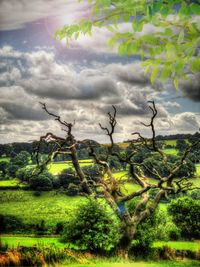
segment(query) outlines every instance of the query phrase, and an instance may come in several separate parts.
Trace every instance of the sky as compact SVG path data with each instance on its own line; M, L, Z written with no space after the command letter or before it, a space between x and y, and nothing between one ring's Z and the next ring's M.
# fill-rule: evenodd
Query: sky
M118 56L116 49L109 49L107 43L110 33L106 28L96 29L91 37L83 36L77 41L72 41L68 48L64 41L54 40L53 36L56 30L65 24L69 24L88 16L88 10L87 1L80 2L72 0L0 0L0 143L20 142L37 140L48 131L61 136L65 135L62 127L42 110L40 102L45 102L50 111L60 115L66 122L74 122L73 133L78 140L91 139L101 142L108 142L107 138L100 128L98 123L107 126L107 112L112 111L112 104L117 108L117 123L116 132L114 137L115 141L123 141L131 138L131 133L139 131L146 136L150 135L149 129L142 126L141 122L148 122L151 115L148 105L148 101L155 101L159 114L156 120L156 133L166 135L180 133L194 133L198 131L200 126L200 74L189 75L189 81L182 81L177 92L169 79L163 86L158 80L152 87L148 76L144 76L139 57L122 57ZM151 33L155 30L151 24L144 26L143 33ZM130 30L130 23L121 23L119 26L122 31Z

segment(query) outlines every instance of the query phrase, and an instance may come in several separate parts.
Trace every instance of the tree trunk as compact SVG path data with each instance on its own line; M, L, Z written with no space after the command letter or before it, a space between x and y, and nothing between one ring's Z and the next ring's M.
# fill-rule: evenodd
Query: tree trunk
M77 154L76 149L77 148L73 147L70 149L71 153L72 162L78 176L81 183L83 189L85 193L89 194L93 193L92 192L89 186L86 178L80 166L80 165Z
M128 259L129 255L129 252L131 248L131 243L135 235L136 231L136 225L132 224L130 225L125 225L124 230L124 234L121 239L118 247L117 252L118 256L124 258L124 259Z

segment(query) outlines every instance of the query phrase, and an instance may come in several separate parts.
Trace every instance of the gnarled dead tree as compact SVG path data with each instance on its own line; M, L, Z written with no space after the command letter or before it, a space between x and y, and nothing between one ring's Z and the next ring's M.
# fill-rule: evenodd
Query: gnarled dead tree
M152 134L152 138L145 138L138 132L133 133L133 140L131 141L132 149L131 153L125 153L121 154L115 151L114 135L117 122L116 118L117 110L113 105L113 113L108 112L109 127L105 127L100 124L101 129L106 133L110 141L105 158L103 159L97 154L97 143L87 140L77 141L72 133L73 124L62 120L60 116L56 115L48 110L45 103L41 103L44 111L55 119L64 129L66 133L66 137L60 137L50 132L40 138L40 141L53 142L55 145L44 164L38 163L40 173L49 162L56 158L57 155L62 154L70 156L75 170L81 184L83 192L88 195L96 193L99 188L103 196L112 209L121 220L123 227L123 236L120 243L120 250L124 256L127 256L136 232L138 224L153 213L162 198L172 194L194 189L191 182L184 178L179 179L176 174L184 164L187 157L193 147L197 145L199 141L189 146L183 154L179 162L176 166L172 166L168 161L168 156L157 146L154 122L157 115L157 110L154 102L150 102L149 107L152 113L151 119L149 124L142 124L151 130ZM130 172L127 181L136 183L140 186L140 189L129 194L123 193L121 189L121 180L115 178L108 162L109 156L115 157L121 162L126 163L129 167ZM88 147L89 154L93 159L94 163L99 165L103 170L101 178L96 182L87 179L80 165L77 154L77 148L81 143ZM137 154L141 145L150 151L158 154L163 165L167 170L167 174L164 178L156 168L150 168L143 163L134 162L134 158ZM140 196L140 200L136 206L133 214L130 214L125 204L128 201ZM156 178L156 183L152 184L148 178L143 173L144 168ZM151 189L157 189L156 194L153 199L149 197ZM120 211L120 205L123 205L123 212ZM40 142L36 152L39 153ZM123 183L126 182L123 178Z

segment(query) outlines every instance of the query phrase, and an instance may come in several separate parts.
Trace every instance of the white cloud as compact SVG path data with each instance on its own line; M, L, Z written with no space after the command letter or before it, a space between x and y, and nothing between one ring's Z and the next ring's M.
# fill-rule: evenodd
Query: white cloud
M66 22L72 22L73 20L83 16L87 14L87 2L85 1L79 3L73 0L58 0L54 1L40 0L31 1L23 0L0 0L0 30L10 30L17 29L25 27L26 23L35 22L41 19L45 19L47 17L54 17L58 16L62 18L63 24L66 17Z
M198 117L198 116L191 112L186 112L179 114L175 115L172 119L173 124L177 131L194 132L199 131L200 125L200 121Z
M156 125L157 133L192 132L197 130L199 120L195 114L186 112L175 115L170 114L170 109L179 107L178 103L166 101L167 94L157 91L150 86L148 77L144 76L141 68L138 62L131 64L98 64L92 69L86 67L81 72L77 71L76 66L62 63L56 60L55 55L50 51L38 50L34 52L23 53L7 47L0 49L0 60L9 64L1 64L1 69L2 81L9 83L1 87L0 94L0 113L2 125L0 131L2 140L18 141L36 139L47 131L57 132L63 135L61 128L54 120L45 114L38 102L46 102L50 111L61 115L64 120L72 122L76 121L74 129L74 133L79 139L88 138L92 138L103 142L108 141L98 126L99 121L106 126L106 116L107 112L112 110L112 105L117 106L118 122L118 126L116 136L116 140L125 140L131 137L129 133L141 130L144 134L150 135L149 130L141 126L140 121L148 122L151 115L147 102L149 100L156 100L158 112L158 116Z

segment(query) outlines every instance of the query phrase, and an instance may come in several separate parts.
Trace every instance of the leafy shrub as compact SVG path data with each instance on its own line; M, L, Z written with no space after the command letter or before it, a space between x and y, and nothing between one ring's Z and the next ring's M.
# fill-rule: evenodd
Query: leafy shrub
M69 184L72 183L77 185L81 183L80 182L78 178L77 177L76 173L73 169L69 168L70 169L66 169L62 171L58 177L60 185L61 186L65 188L68 188Z
M173 240L178 240L180 237L180 231L178 227L173 223L172 219L167 212L168 211L163 210L159 210L159 208L157 208L151 217L147 218L138 225L136 234L132 244L133 246L133 250L139 254L139 253L143 253L144 249L148 254L150 252L152 243L156 240L160 240L167 241L172 239ZM135 208L140 199L140 197L138 197L128 202L127 207L130 213L133 214L135 210Z
M200 215L200 200L194 200L190 197L182 197L171 201L171 202L168 208L169 213L172 215L173 220L176 225L180 228L182 236L188 238L200 238L200 219L199 221Z
M16 171L16 178L17 178L23 182L28 182L31 176L34 169L34 167L29 168L25 167L23 168L21 168Z
M8 233L14 231L19 230L24 227L24 225L21 219L16 217L12 215L4 215L0 214L0 233Z
M67 190L67 195L70 196L74 196L78 194L79 192L79 188L76 184L70 183Z
M76 257L79 255L74 254L70 251L66 251L62 249L56 248L56 247L52 245L50 246L46 246L38 245L35 247L19 247L15 249L8 249L7 253L4 253L0 258L0 266L35 266L39 267L50 266L60 266L61 262L64 260L69 263L76 262L77 262Z
M53 180L54 178L52 174L46 171L37 176L33 176L29 181L30 186L33 190L44 191L48 191L52 189L53 187Z
M34 196L38 197L41 196L42 193L39 191L34 191L33 193L33 197Z
M156 175L153 175L152 172L154 169L163 177L169 175L169 170L163 165L161 157L158 155L153 155L153 156L146 158L145 158L143 162L148 168L143 168L143 170L146 176L154 178L157 178ZM184 164L181 167L174 175L176 177L182 178L183 177L188 177L190 178L195 175L194 174L196 170L195 164L188 159L186 159ZM181 157L176 155L169 155L168 158L170 166L173 167L178 166L176 165L180 163Z
M194 190L193 189L190 195L192 199L196 200L200 200L200 190L198 189Z
M64 223L62 222L58 222L56 225L55 230L55 234L61 234L63 231L64 227Z
M87 250L97 252L105 252L114 249L118 242L120 238L120 228L119 223L117 219L105 206L94 200L90 200L90 201L83 205L79 207L74 216L66 225L63 234L63 242L67 242L69 247L74 248L81 250Z

